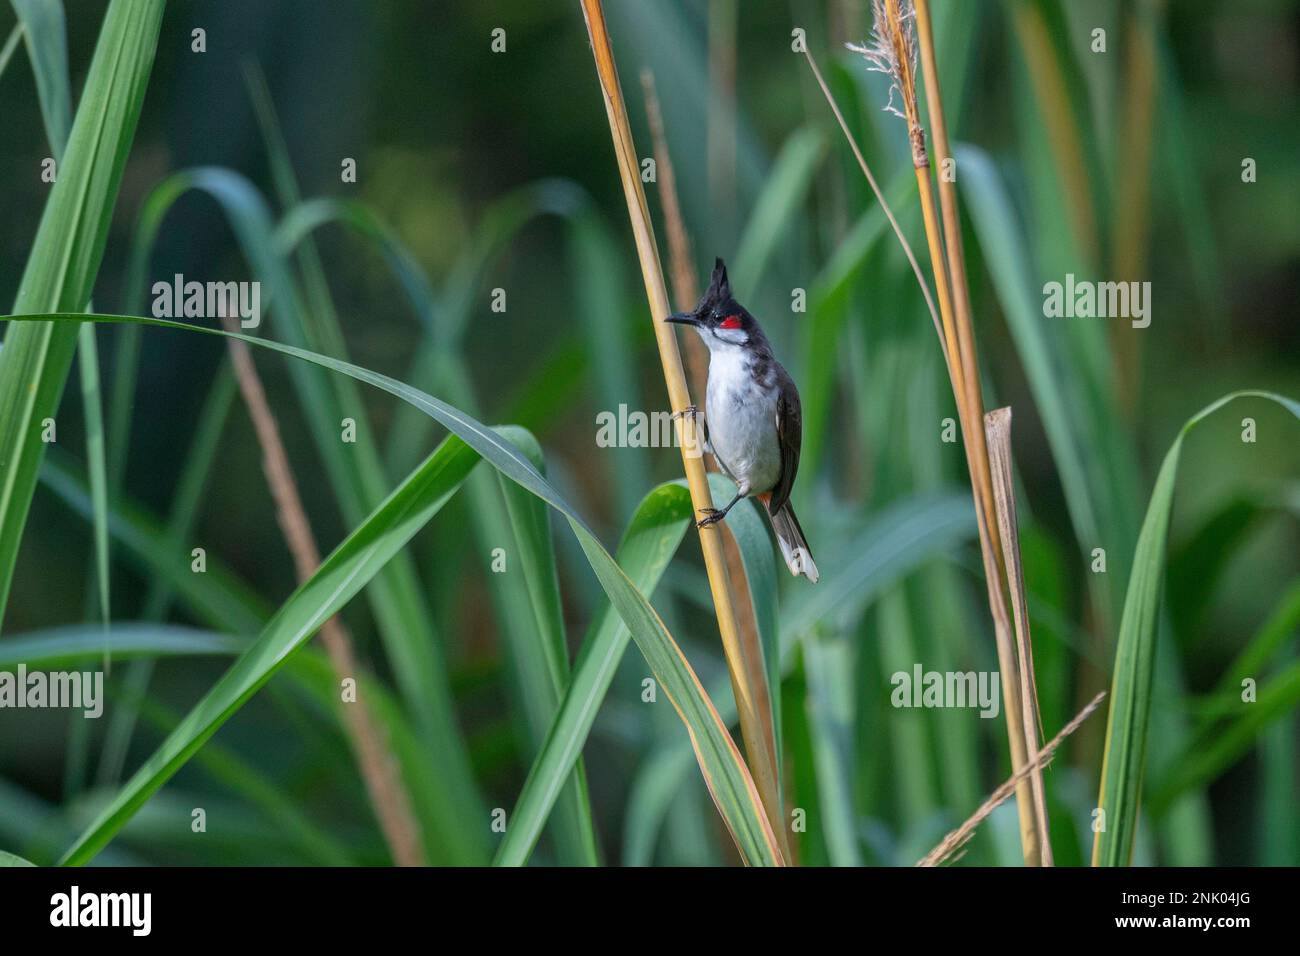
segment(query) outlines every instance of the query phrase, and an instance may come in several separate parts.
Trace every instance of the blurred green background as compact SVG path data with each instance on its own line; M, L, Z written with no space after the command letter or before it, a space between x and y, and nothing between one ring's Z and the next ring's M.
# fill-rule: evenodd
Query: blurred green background
M940 65L954 141L987 403L1013 405L1022 532L1047 737L1108 679L1133 545L1157 466L1184 419L1221 394L1244 386L1300 395L1300 9L1292 2L934 1ZM94 297L98 312L126 311L137 220L155 186L176 171L217 166L247 180L278 218L285 212L254 98L263 74L302 196L357 200L388 226L433 291L424 325L374 242L335 226L315 234L350 359L473 409L483 421L527 423L545 448L548 474L612 548L642 493L681 474L674 450L596 448L597 412L667 406L589 45L577 2L175 2L170 6ZM606 5L640 155L652 153L638 73L654 71L698 277L722 255L738 297L757 315L802 389L809 423L796 501L816 554L849 558L874 517L933 495L969 496L959 448L939 442L942 418L956 415L931 325L897 244L870 219L876 207L790 34L800 26L915 246L924 247L901 121L883 111L887 82L844 48L870 31L868 3L608 0ZM900 580L849 593L790 639L800 644L783 683L788 805L809 812L797 853L803 863L910 864L1008 775L1004 725L967 712L897 711L888 705L893 670L995 668L977 551L969 534ZM1157 681L1149 792L1172 778L1225 670L1276 612L1289 636L1269 666L1280 672L1295 650L1294 590L1300 577L1300 428L1272 405L1236 403L1193 434L1184 455L1170 540L1163 660ZM185 768L124 831L101 861L185 863L386 862L386 853L335 718L277 678L212 741L247 773L225 775L199 760ZM503 612L467 496L458 495L412 545L482 805L511 808L532 759L503 646ZM735 860L697 771L667 776L661 759L685 740L672 709L639 700L645 665L632 647L584 750L597 830L606 862L714 864ZM1300 863L1296 714L1291 706L1145 822L1138 862L1221 864ZM106 794L101 757L109 722L8 711L0 714L0 839L39 863L56 857ZM226 351L206 337L142 334L128 436L108 448L131 506L163 520L195 455L192 440ZM190 540L274 608L295 585L247 414L237 399L215 444ZM92 619L90 525L45 483L31 511L4 628L7 636ZM0 301L12 302L47 193L38 173L48 150L31 73L20 50L0 77L6 134L0 146ZM147 260L147 279L255 279L220 204L191 192L170 208ZM285 363L257 357L318 539L327 551L349 530ZM1048 775L1058 863L1086 862L1105 722L1100 715L1078 732ZM654 601L708 687L726 677L697 548L690 533ZM1116 320L1043 318L1040 286L1072 272L1081 278L1150 280L1154 321L1143 331ZM123 766L131 770L227 666L222 658L159 662ZM355 415L397 482L430 448L436 433L370 390ZM604 599L566 528L555 529L571 651ZM142 618L155 574L115 544L111 604L116 621ZM68 0L68 51L75 102L98 34L103 3ZM966 863L1018 862L1014 808L1002 807L971 846ZM57 460L76 473L85 459L81 406L71 385L58 418ZM392 677L368 604L355 600L344 613L367 665ZM287 832L254 794L254 780L275 790L320 829L319 839ZM127 332L99 330L106 395L112 397ZM448 370L411 364L421 348L452 328ZM658 182L646 185L667 266ZM211 627L180 600L168 620ZM208 834L190 834L193 806L208 807ZM1258 420L1258 442L1240 442L1242 417ZM357 183L340 182L342 158L356 158ZM1106 575L1089 571L1095 547L1107 549ZM207 53L190 52L193 28L207 30ZM115 664L109 686L124 695L126 664ZM808 311L791 311L792 289L809 291ZM489 49L496 27L506 29L506 53ZM507 312L490 310L494 288L507 292ZM1241 181L1246 157L1257 161L1257 182ZM783 598L808 585L782 578ZM260 334L276 336L274 305Z

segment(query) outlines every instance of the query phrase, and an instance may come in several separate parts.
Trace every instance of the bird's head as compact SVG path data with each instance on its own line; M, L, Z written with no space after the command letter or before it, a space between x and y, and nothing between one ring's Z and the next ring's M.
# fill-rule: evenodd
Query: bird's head
M711 349L720 346L745 346L751 344L761 333L754 318L732 296L724 262L717 258L709 286L695 311L676 313L667 317L665 322L694 326Z

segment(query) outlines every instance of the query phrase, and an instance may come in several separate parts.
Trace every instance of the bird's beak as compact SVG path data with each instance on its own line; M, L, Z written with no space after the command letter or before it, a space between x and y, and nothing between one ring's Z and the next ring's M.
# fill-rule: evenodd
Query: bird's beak
M680 312L668 316L664 321L670 323L694 326L700 326L700 319L693 313L687 312Z

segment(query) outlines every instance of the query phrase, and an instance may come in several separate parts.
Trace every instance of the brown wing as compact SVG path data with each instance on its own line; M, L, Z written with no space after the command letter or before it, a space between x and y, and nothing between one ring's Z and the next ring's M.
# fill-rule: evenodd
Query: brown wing
M780 392L776 413L776 426L781 459L781 470L768 505L770 514L776 515L789 499L799 463L802 435L802 416L799 395L793 381L785 370L779 367L778 384Z

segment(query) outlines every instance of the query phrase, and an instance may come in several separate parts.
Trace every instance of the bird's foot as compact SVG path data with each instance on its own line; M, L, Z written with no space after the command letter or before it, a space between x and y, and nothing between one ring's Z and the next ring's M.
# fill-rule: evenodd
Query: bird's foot
M693 419L698 416L699 410L696 405L692 404L679 411L673 412L671 418L675 420L681 418L688 418Z
M711 525L715 524L723 520L726 516L726 510L720 510L712 508L700 509L706 516L695 523L698 530Z

